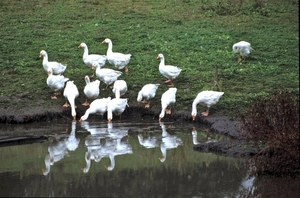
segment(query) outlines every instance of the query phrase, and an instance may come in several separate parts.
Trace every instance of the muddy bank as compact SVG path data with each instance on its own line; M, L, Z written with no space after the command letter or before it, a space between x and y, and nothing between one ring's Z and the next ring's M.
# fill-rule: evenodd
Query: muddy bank
M185 121L191 124L194 122L202 123L209 127L211 132L218 133L232 138L232 140L228 142L204 142L194 146L194 150L202 151L213 152L240 157L250 156L256 153L256 150L252 148L244 149L245 145L244 141L240 140L239 129L241 123L235 120L231 120L227 117L214 112L207 117L199 115L197 116L195 122L191 120L190 112L183 112L174 110L171 115L166 115L164 119L172 119L175 121ZM10 108L0 108L0 123L16 124L20 124L33 122L48 121L62 118L66 118L72 120L72 117L70 113L70 109L59 106L48 108L37 106L18 109ZM141 106L133 105L132 104L122 113L122 119L138 117L138 118L146 116L153 116L153 118L158 120L158 117L161 111L159 107L154 106L149 109L146 109ZM77 121L86 112L87 107L79 105L76 110L77 114ZM117 115L114 119L120 119ZM89 115L92 116L99 116L97 115Z

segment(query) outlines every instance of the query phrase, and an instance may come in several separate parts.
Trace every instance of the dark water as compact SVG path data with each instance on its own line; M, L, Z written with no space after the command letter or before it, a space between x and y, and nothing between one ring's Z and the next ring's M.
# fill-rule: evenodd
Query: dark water
M277 180L268 177L248 179L247 170L242 164L244 159L235 158L209 153L194 151L192 145L198 141L206 140L215 141L226 138L212 133L207 138L207 129L200 125L193 125L189 123L159 122L150 119L138 120L114 121L111 125L105 121L91 120L82 123L66 120L20 125L1 125L0 136L39 135L43 134L49 136L49 140L42 143L37 143L0 147L0 196L35 197L149 197L240 197L243 190L248 189L258 196L278 197L299 195L298 181L285 179ZM192 133L193 126L197 131ZM279 189L277 185L282 185Z

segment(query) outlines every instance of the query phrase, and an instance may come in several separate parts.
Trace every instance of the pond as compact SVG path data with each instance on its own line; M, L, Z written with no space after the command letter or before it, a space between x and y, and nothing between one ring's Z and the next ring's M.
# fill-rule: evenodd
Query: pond
M208 129L204 126L196 124L166 121L160 123L156 120L146 119L140 119L131 120L118 120L108 123L103 120L90 119L83 122L76 122L64 119L55 121L18 125L1 125L0 136L6 136L15 137L23 135L45 135L48 139L36 143L11 145L1 145L0 150L0 175L1 181L0 188L1 196L8 197L122 197L239 197L242 191L246 189L253 190L259 188L258 179L254 178L248 178L247 168L243 166L244 159L223 156L213 153L194 151L192 146L199 141L216 141L227 138L213 133L208 133ZM295 193L299 192L292 181L293 187ZM281 193L286 193L293 189L286 189ZM264 177L265 183L272 181Z

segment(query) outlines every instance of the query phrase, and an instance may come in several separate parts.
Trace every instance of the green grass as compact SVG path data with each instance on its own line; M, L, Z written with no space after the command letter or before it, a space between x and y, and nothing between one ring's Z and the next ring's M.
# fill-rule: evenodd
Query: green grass
M175 85L178 89L176 106L177 110L191 111L191 105L198 92L205 90L218 90L214 83L216 73L214 68L218 67L218 77L220 90L225 92L219 103L212 108L212 112L221 111L233 116L241 113L251 98L264 94L272 93L281 89L289 89L299 95L299 42L298 1L252 0L243 1L233 0L222 1L218 0L211 1L203 0L167 0L163 1L153 0L119 0L109 1L87 0L48 1L44 0L1 0L0 5L0 38L1 46L0 51L1 85L0 96L6 96L11 97L26 93L25 97L30 100L10 101L9 105L19 107L35 105L37 100L42 105L63 105L64 99L61 95L57 101L50 101L51 91L46 84L47 73L42 69L42 60L39 56L39 52L43 49L48 52L49 60L65 63L68 67L64 75L74 81L80 91L80 95L76 103L80 104L85 100L83 89L85 84L84 77L93 73L82 61L83 50L76 47L82 42L86 42L90 53L106 54L107 45L100 43L106 38L110 38L113 42L113 51L132 54L128 74L123 74L120 79L126 80L128 87L128 92L125 96L129 98L129 104L136 104L137 93L145 83L161 83L156 96L152 103L160 107L160 98L163 92L167 90L168 86L163 84L164 78L158 71L159 62L156 58L159 53L163 53L167 64L172 64L182 68L181 74L175 81ZM238 55L232 53L232 45L241 40L249 41L254 50L243 64L237 62ZM106 97L112 94L110 90L101 91L100 97ZM114 69L108 62L105 67ZM105 87L102 82L101 88Z

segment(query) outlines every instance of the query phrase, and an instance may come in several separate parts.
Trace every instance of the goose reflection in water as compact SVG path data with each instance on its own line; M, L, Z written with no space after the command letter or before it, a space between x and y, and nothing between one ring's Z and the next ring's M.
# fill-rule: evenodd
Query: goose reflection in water
M100 160L98 156L98 153L102 146L100 141L106 137L107 135L107 128L102 128L95 125L90 126L88 121L83 121L82 123L81 121L81 126L91 133L85 139L85 145L87 148L85 155L86 166L82 168L82 170L85 174L86 173L89 171L91 164L91 160L94 160L95 162L99 162Z
M159 146L158 138L156 136L152 136L148 135L145 137L140 133L138 135L138 140L140 144L141 145L146 148L154 148Z
M206 132L206 137L205 137L199 141L198 142L197 135L197 131L195 127L193 127L192 130L192 136L193 144L196 145L202 143L203 143L217 142L217 140L213 139L210 137L210 133L209 130L204 131Z
M92 133L86 139L86 145L88 150L85 155L86 165L83 169L82 167L83 172L86 173L89 171L91 164L91 159L98 163L102 158L107 157L110 159L111 164L105 168L110 171L113 170L115 166L115 159L114 159L116 155L131 154L132 152L132 148L129 143L127 137L125 140L124 137L128 136L128 129L123 128L119 127L114 129L112 123L108 123L107 128L91 127L94 129L89 128L88 129L89 125L87 121L81 123L83 127L88 131ZM104 142L99 140L104 139Z
M131 145L129 144L128 137L128 129L119 127L118 128L114 128L112 123L108 123L108 138L107 138L105 143L108 145L101 148L104 148L100 150L103 152L101 154L110 158L110 162L111 162L110 166L106 166L107 170L111 171L114 169L115 165L115 156L118 155L131 154L133 153Z
M162 131L162 141L160 147L162 153L162 157L159 158L160 161L163 162L166 160L167 152L168 149L172 149L176 148L181 145L183 144L183 142L180 138L175 135L172 135L167 132L166 127L163 122L160 122L160 124Z
M71 151L75 151L78 147L80 140L78 137L77 139L75 134L76 130L76 121L72 121L72 128L71 132L67 137L63 137L55 136L55 139L50 144L48 147L48 152L45 157L45 164L46 168L42 170L42 171L44 175L48 175L50 171L51 166L55 164L54 163L59 161L64 158L68 154L68 150Z

